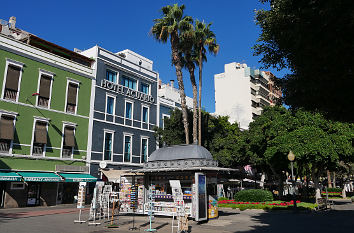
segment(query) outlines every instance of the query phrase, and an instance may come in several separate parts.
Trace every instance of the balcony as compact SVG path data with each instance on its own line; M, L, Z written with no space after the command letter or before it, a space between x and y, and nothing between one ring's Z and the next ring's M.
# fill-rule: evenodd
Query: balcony
M8 89L5 89L4 99L13 100L11 101L16 101L17 97L17 91L12 90Z

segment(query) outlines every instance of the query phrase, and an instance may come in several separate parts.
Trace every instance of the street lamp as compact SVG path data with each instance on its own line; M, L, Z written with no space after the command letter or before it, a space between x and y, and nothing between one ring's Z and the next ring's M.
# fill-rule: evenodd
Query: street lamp
M297 205L296 207L296 198L295 187L295 183L293 169L293 162L295 158L295 156L293 152L291 151L289 151L288 155L288 159L291 163L291 169L292 177L293 189L294 187L293 196L294 207L296 210Z

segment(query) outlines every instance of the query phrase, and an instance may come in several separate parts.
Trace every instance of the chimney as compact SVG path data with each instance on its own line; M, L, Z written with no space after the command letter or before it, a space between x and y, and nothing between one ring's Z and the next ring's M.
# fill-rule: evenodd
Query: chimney
M10 27L11 29L15 29L16 23L16 17L15 16L11 16L9 19Z
M174 85L174 80L170 80L171 86L173 89Z

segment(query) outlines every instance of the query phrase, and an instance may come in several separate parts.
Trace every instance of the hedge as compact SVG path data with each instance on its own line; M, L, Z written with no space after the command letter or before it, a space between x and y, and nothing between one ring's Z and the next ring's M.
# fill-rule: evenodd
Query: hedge
M248 190L244 190L240 191L235 194L234 199L235 201L252 202L260 202L273 201L273 194L269 191L264 190L260 189L250 189Z
M342 188L327 188L327 191L330 192L342 192ZM321 190L325 192L325 189Z

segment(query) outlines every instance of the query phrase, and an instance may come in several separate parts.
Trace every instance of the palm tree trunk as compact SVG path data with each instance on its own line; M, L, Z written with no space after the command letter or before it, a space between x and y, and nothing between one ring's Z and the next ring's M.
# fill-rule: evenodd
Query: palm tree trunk
M181 101L182 114L185 133L186 144L189 144L189 134L188 117L186 105L186 98L184 90L183 76L182 71L182 67L181 58L178 52L178 35L171 34L171 38L172 56L173 63L175 67L176 71L177 80L178 82Z
M199 101L198 112L199 110L198 119L199 117L198 121L199 137L199 143L197 144L201 145L202 143L202 121L201 106L202 88L202 48L200 48L199 55L199 89Z
M188 70L190 74L190 78L193 90L193 143L197 142L198 140L198 124L197 126L198 120L198 112L197 114L198 108L197 110L198 101L197 97L198 93L197 87L195 79L194 71L194 67L190 65L186 65L188 66Z

